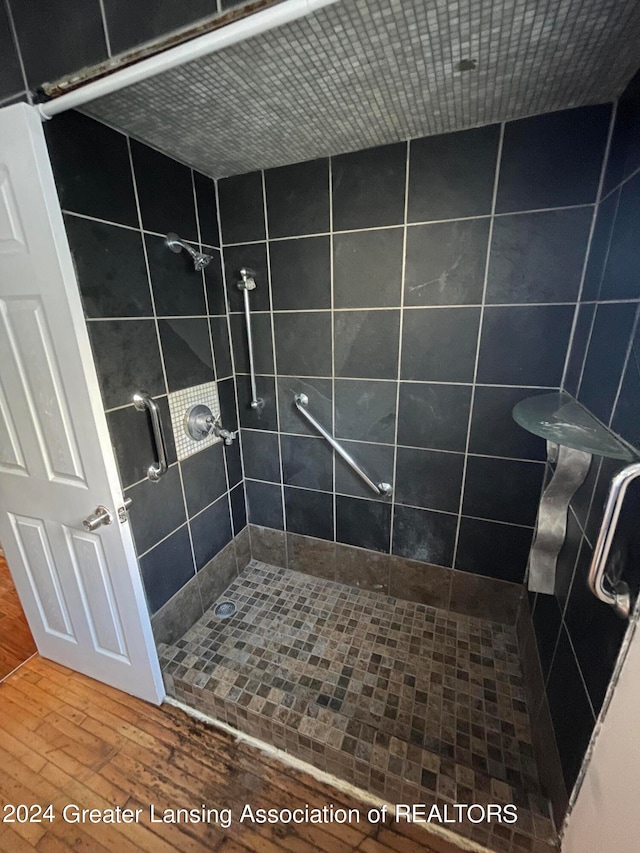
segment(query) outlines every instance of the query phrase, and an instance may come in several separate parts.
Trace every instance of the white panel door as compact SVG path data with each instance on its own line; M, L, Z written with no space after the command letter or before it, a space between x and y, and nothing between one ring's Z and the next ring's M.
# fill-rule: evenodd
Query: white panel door
M151 702L159 702L165 694L128 521L120 524L116 511L122 499L71 258L40 119L35 108L22 104L0 110L0 539L40 654ZM88 533L81 522L101 504L112 512L113 523Z

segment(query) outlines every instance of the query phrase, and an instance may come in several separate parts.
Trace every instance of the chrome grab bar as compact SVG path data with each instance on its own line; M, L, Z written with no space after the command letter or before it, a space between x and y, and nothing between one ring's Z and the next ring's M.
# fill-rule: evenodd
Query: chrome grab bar
M247 268L240 269L241 281L237 283L237 287L243 291L245 316L248 346L251 390L252 398L249 406L253 409L258 409L260 401L257 396L256 380L255 373L251 317L249 295L249 291L256 288L255 278L256 274L254 271Z
M138 391L133 396L133 402L136 409L140 411L148 411L150 416L154 440L158 461L157 465L151 464L147 470L147 478L155 482L167 472L167 467L166 448L163 429L158 406L148 392L144 391Z
M377 494L383 496L391 496L393 489L389 483L383 482L377 484L372 481L353 458L319 422L307 411L308 399L307 395L303 394L295 394L295 405L297 409L306 419L327 441L361 479Z
M598 599L612 606L618 615L628 619L631 611L631 597L628 585L623 581L612 582L606 575L606 566L625 494L631 481L640 475L640 462L626 467L613 477L608 494L601 526L596 543L588 576L588 583L591 590ZM610 585L605 587L605 580Z

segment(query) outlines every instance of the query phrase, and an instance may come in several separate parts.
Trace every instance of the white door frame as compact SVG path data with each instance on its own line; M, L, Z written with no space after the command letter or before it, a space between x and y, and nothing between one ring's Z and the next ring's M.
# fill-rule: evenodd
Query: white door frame
M78 286L39 112L35 107L19 104L0 110L3 132L0 136L0 319L4 332L5 388L0 384L0 482L0 533L5 554L39 651L44 656L159 705L165 693L138 562L128 521L119 524L116 510L124 501L104 410ZM74 481L74 474L58 476L45 447L49 436L55 436L55 423L62 424L60 448L67 441L68 465L82 473L67 491L72 506L61 522L50 505L29 512L29 500L34 505L39 468L43 492L48 485ZM98 503L109 506L115 521L94 534L84 531L81 518L92 513ZM53 373L44 377L47 399L38 400L37 366L47 367L50 355ZM58 609L63 630L54 630L44 614L50 601ZM30 350L19 330L35 328L34 339L41 349ZM34 585L33 577L48 566L51 571L39 592ZM21 451L20 442L32 452L33 465ZM51 406L57 413L57 420L49 418ZM35 543L30 554L26 540ZM27 357L34 351L36 362Z

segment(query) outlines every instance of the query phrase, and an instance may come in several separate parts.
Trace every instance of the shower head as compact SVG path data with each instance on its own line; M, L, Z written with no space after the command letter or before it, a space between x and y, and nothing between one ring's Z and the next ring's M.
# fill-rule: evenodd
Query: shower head
M203 270L210 262L212 256L198 251L184 241L180 239L176 233L171 232L166 235L166 245L175 253L179 253L182 249L186 250L193 260L195 271Z

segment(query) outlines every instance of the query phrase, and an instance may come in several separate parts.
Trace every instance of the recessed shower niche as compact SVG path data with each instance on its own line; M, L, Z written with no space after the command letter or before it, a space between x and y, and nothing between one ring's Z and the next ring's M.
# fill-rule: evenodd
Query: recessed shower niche
M637 445L635 375L637 291L623 261L636 220L637 157L626 143L640 110L636 82L613 110L622 86L548 102L542 115L521 95L500 112L489 85L482 88L483 112L416 129L409 118L381 131L370 103L346 135L301 123L297 137L269 133L264 114L218 168L205 167L202 152L218 151L203 130L158 114L147 83L84 108L52 119L46 128L123 489L132 500L131 522L168 693L175 699L260 738L380 797L428 803L515 802L521 816L515 826L462 823L455 830L496 851L552 849L613 671L626 624L587 590L587 577L610 482L625 460L597 459L567 504L566 535L558 551L554 582L545 594L524 585L546 471L546 440L514 423L511 410L527 398L561 393L585 407L598 423L630 445ZM154 484L145 477L153 447L148 424L130 402L140 386L156 401L166 437L167 474ZM261 57L310 55L311 25L260 37ZM636 546L631 489L619 523L618 550L626 567ZM254 73L232 52L225 57L244 93L242 114L250 117ZM287 95L311 91L283 60ZM202 426L203 438L190 438L184 428L187 412ZM324 87L344 110L350 87ZM224 619L215 608L230 602L236 609ZM373 3L375 27L388 32ZM392 87L410 97L396 74ZM200 67L203 87L215 85Z

